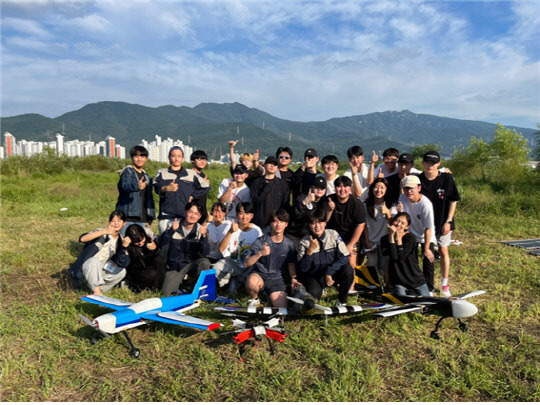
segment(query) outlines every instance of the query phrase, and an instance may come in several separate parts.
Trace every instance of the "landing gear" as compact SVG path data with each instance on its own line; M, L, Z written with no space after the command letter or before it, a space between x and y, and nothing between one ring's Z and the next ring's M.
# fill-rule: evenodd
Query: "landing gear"
M458 318L459 323L459 327L461 331L465 333L466 332L468 331L468 325L462 322L461 319Z
M137 348L135 348L131 340L127 334L126 331L122 331L122 333L126 339L131 348L130 353L134 358L139 358L140 354L140 350Z
M91 344L94 345L98 343L98 339L95 337L91 337L90 340Z
M440 340L441 338L439 333L435 330L431 332L430 337L436 340Z

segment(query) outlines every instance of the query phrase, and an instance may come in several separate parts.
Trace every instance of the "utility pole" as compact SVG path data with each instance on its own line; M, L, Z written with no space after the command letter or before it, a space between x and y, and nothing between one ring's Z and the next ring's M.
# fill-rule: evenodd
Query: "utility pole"
M292 137L291 136L291 132L289 132L289 142L291 142Z

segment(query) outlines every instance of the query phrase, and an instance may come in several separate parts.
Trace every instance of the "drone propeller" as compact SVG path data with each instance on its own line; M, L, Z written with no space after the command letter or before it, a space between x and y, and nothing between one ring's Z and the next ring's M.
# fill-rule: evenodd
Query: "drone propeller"
M110 337L111 335L103 331L95 324L87 318L84 316L80 314L78 314L81 319L86 325L90 326L95 329L99 331L102 335L106 337Z

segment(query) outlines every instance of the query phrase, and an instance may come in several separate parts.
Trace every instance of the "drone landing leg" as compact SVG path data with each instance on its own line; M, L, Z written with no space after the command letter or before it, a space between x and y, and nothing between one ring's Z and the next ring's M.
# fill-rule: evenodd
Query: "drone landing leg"
M440 326L442 321L448 317L441 317L437 323L435 328L436 329L432 331L430 335L431 338L438 340L440 339L440 334L439 336L438 330Z
M138 358L140 355L140 350L134 347L134 346L131 340L127 334L126 331L122 331L122 333L126 339L130 347L131 348L130 353L133 357Z

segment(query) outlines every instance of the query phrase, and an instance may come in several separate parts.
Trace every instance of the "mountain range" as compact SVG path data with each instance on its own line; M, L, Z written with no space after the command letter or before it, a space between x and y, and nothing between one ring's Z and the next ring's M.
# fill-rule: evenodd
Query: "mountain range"
M371 154L371 150L381 151L389 147L395 147L401 151L411 151L416 144L437 143L445 155L450 155L454 147L467 144L471 136L480 137L487 141L492 139L496 125L481 121L463 120L424 114L417 114L407 110L378 112L362 115L334 118L324 121L301 122L282 119L255 108L251 108L239 103L203 103L193 107L167 105L154 108L141 105L118 102L104 101L87 105L78 110L69 112L55 118L50 118L37 114L25 114L1 119L2 132L10 132L18 139L41 141L54 140L57 132L63 133L66 141L74 139L100 141L110 135L116 138L117 142L128 148L144 140L153 141L156 134L164 138L179 139L198 149L204 149L211 156L221 149L223 153L228 152L227 140L243 138L243 145L236 149L241 152L259 149L262 155L273 155L277 147L287 145L291 147L296 157L302 156L303 150L309 147L315 147L321 155L333 153L342 158L346 156L346 150L353 145L361 145L366 154ZM535 129L508 126L530 140L534 139Z

